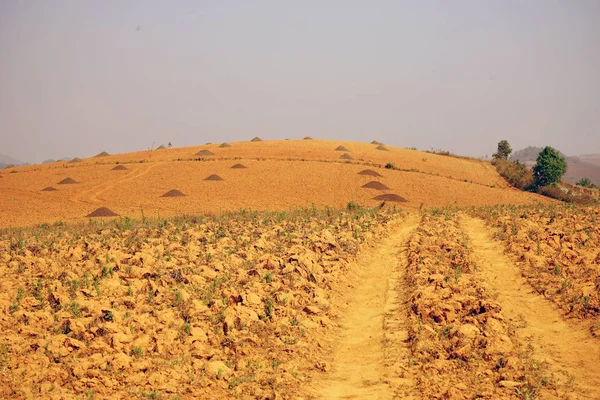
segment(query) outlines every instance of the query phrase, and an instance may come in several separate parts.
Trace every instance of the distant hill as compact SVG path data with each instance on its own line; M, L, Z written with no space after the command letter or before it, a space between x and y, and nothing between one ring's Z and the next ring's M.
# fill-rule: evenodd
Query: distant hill
M564 175L563 180L570 183L575 183L585 177L590 179L595 185L600 185L600 154L595 154L579 156L567 156L563 153L559 151L560 154L566 159L568 166L567 173ZM512 160L518 161L527 165L531 166L535 165L538 154L542 151L542 147L536 147L531 146L514 152L512 156Z
M16 165L22 165L25 163L24 162L4 154L0 153L0 169L4 168L6 166L11 164Z
M595 165L600 166L600 154L588 154L586 155L578 155L577 158L584 162Z

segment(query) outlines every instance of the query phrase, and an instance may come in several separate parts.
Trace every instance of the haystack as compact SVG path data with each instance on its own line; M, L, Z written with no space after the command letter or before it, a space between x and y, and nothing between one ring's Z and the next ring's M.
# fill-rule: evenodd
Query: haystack
M309 136L307 136L302 139L304 140L313 140L313 138Z
M73 179L69 177L64 179L61 181L57 183L59 184L76 184L77 182Z
M160 146L155 149L158 150L162 150L167 148L163 145L160 145Z
M215 174L209 176L204 180L211 181L223 181L223 178Z
M230 167L233 169L243 169L248 168L242 164L238 164L240 163L236 164L234 164L234 165Z
M381 144L381 143L375 140L374 139L372 142L369 143L371 144L377 145Z
M357 173L360 175L370 176L377 177L383 177L383 175L382 175L377 172L373 170L367 169L366 169L359 172Z
M339 145L341 146L339 146L334 150L339 151L349 152L349 150L343 146Z
M9 164L5 166L4 169L14 168L17 166L13 164Z
M68 162L70 163L76 163L84 161L80 158L76 157L74 158L73 159Z
M371 181L361 187L366 188L378 190L384 191L382 190L389 190L390 188L383 184L379 182L375 181Z
M110 154L105 151L103 151L100 153L93 157L103 157L110 156Z
M383 201L398 202L407 202L407 200L399 195L395 194L387 193L389 194L385 194L379 195L373 198L373 200Z
M46 192L57 191L57 189L53 187L47 187L43 189L40 191Z
M218 147L221 148L227 148L232 146L229 143L225 142L223 143Z
M251 142L260 142L263 140L257 136L255 137L252 139L251 138Z
M161 197L179 197L186 196L185 194L180 191L176 189L173 189L163 194Z
M342 159L353 160L355 159L350 155L351 154L345 153L339 157Z
M122 165L118 165L111 169L115 171L124 170L128 170L128 168L126 166Z
M215 154L208 150L201 150L194 155L199 156L215 156L213 155Z
M375 148L378 150L386 151L389 151L389 149L382 144L379 145Z
M102 207L97 209L91 213L86 216L89 217L111 217L118 216L120 215L116 213L109 209L105 207Z

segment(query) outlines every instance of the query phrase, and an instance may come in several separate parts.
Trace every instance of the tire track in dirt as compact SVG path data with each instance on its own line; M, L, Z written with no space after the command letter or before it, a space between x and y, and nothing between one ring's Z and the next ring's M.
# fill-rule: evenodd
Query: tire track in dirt
M102 183L84 191L75 194L70 200L77 203L87 203L96 204L101 202L98 197L103 193L122 183L140 178L150 172L154 168L163 162L157 162L152 164L147 164L121 176L117 179Z
M413 213L408 218L374 249L361 257L350 269L356 286L346 294L349 302L345 315L341 318L339 336L336 341L333 354L332 369L320 382L315 382L313 391L316 398L331 399L389 399L396 398L396 393L400 390L407 392L411 382L408 378L393 378L397 375L394 366L402 364L401 358L409 353L409 349L399 345L407 334L406 328L402 325L404 313L398 310L403 306L398 291L402 281L400 274L404 267L398 257L398 253L403 250L410 234L418 225L419 217Z
M481 266L481 275L492 289L497 293L499 301L506 316L517 323L516 334L533 348L534 359L547 363L549 371L553 374L556 387L546 398L552 397L574 399L583 398L596 399L600 398L600 342L591 336L588 325L584 322L562 319L560 311L551 303L535 292L522 277L519 269L504 253L500 244L493 240L483 221L463 215L462 225L470 240L474 255Z

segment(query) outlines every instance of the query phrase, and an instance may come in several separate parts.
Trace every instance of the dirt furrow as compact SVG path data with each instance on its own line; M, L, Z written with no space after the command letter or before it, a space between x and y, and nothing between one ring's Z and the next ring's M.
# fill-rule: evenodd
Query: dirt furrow
M544 398L552 397L573 399L582 398L597 399L600 395L600 342L592 337L587 324L574 320L564 320L559 310L550 302L534 292L521 275L519 268L504 254L501 246L493 240L483 221L463 215L462 225L470 240L474 255L480 266L481 275L492 289L497 293L498 299L506 316L517 324L517 336L530 344L533 350L533 357L543 363L553 376L552 381Z
M412 215L376 248L361 257L351 269L355 285L347 294L348 304L347 311L340 321L340 332L335 344L331 372L313 386L315 397L326 399L393 399L399 386L408 384L410 380L394 378L393 368L388 368L402 354L397 345L397 336L402 334L402 321L398 321L399 298L396 294L400 267L397 254L405 245L410 233L418 224L418 216ZM386 328L399 330L395 332L386 332ZM395 344L388 348L385 342ZM393 316L392 320L386 321L388 316Z

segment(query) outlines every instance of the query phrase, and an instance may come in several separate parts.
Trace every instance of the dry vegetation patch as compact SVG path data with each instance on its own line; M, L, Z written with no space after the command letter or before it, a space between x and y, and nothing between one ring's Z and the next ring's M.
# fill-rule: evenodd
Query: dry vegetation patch
M395 217L393 212L360 209L352 211L314 210L259 214L247 212L211 217L191 217L152 221L133 221L125 217L111 222L95 221L79 226L42 226L24 231L6 230L0 235L1 280L0 346L1 352L0 397L57 398L93 397L98 398L233 398L243 394L249 398L274 398L293 397L320 353L318 336L330 324L328 291L334 281L341 277L365 240L373 239L373 232Z

